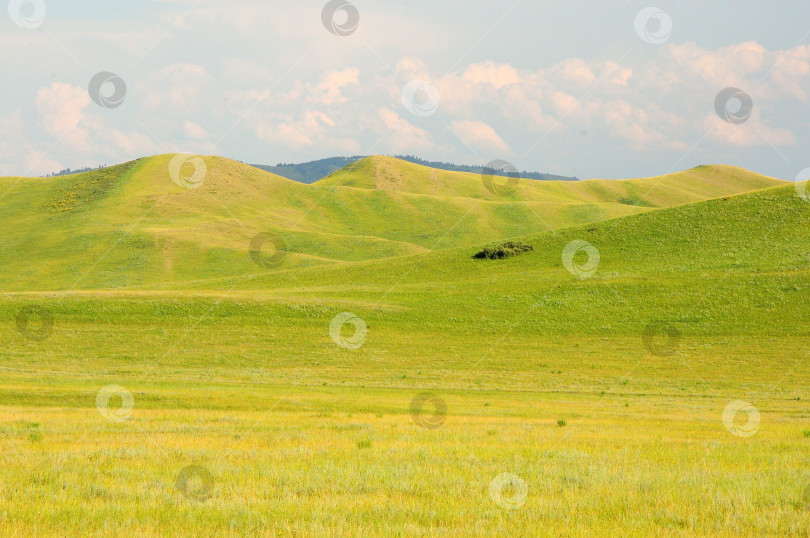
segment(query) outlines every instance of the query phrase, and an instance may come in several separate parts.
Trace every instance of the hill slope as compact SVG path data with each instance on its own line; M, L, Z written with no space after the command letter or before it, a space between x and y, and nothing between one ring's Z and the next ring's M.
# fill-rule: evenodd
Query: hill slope
M376 156L360 160L315 183L320 186L346 186L364 189L381 189L427 195L455 196L494 201L536 201L565 204L612 204L642 207L667 207L775 186L785 182L731 166L703 166L687 171L656 177L625 180L551 181L520 180L511 185L501 178L494 178L496 193L488 189L478 174L442 171L387 157Z
M516 190L502 194L487 189L478 175L434 170L390 158L374 157L362 160L313 185L305 185L220 157L206 157L207 177L198 189L186 190L172 182L168 172L171 154L142 159L103 170L55 178L0 178L0 221L5 229L14 230L0 242L0 287L9 290L138 287L151 287L157 284L249 274L271 270L395 257L525 235L766 187L781 182L732 167L706 167L670 176L640 180L568 182L521 182ZM257 266L250 258L251 241L261 233L277 235L286 251L282 266Z
M463 247L413 256L296 271L294 281L287 272L263 275L237 284L235 288L277 292L299 300L314 295L329 303L353 304L357 314L367 316L377 324L407 325L413 330L464 333L462 327L476 326L481 335L502 335L506 329L517 336L586 335L593 337L640 336L648 324L664 319L687 335L787 336L810 335L810 312L805 301L810 273L810 239L805 232L810 219L810 205L797 197L791 185L741 195L705 201L519 239L534 250L503 260L473 260L477 248ZM582 279L567 270L563 262L565 247L574 241L586 241L598 250L600 259L594 275ZM586 266L587 255L580 251L573 262ZM206 287L202 284L190 284L185 288ZM376 308L386 308L384 317Z

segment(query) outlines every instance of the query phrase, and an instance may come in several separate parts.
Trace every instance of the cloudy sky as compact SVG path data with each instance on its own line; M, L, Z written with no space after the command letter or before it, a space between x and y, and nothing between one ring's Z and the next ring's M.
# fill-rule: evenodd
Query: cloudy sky
M647 1L429 0L270 0L11 0L0 18L0 56L6 75L0 89L0 175L40 175L66 168L111 164L150 154L177 152L220 155L252 163L296 162L350 154L415 154L427 159L482 164L501 158L523 169L575 176L617 178L656 175L708 163L728 163L789 180L810 166L810 106L810 1L786 0L769 4L760 0L659 1L652 9Z

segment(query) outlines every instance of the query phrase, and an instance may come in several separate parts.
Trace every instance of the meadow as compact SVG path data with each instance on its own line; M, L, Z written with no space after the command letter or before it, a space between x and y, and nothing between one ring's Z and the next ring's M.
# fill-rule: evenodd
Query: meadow
M153 536L591 536L595 535L716 536L807 535L810 531L810 413L808 403L810 207L789 184L729 167L706 167L676 175L619 182L522 182L514 192L490 193L474 175L436 171L383 158L366 159L310 187L207 157L209 177L199 189L183 191L166 176L166 157L156 157L116 171L51 179L0 179L2 219L16 231L2 239L0 446L6 458L0 473L0 530L4 536L114 535ZM531 247L503 259L474 259L475 253L509 239ZM251 256L250 239L263 230L282 238L283 250Z

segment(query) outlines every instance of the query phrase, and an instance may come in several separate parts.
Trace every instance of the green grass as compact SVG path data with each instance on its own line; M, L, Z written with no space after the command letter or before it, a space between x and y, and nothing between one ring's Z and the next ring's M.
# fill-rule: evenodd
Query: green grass
M383 156L367 158L312 185L300 184L227 159L206 157L208 174L200 189L184 190L169 178L169 154L136 161L108 169L55 178L0 178L0 226L15 231L1 239L0 288L13 291L40 290L101 289L128 287L144 288L222 276L239 276L257 269L249 257L250 241L260 233L271 233L282 239L286 249L285 268L302 268L396 257L461 246L473 246L595 221L773 186L780 181L730 167L708 167L648 180L565 182L522 181L514 192L500 196L487 191L478 175L434 170ZM622 202L628 195L644 202L632 205ZM387 182L376 176L394 178Z
M788 184L739 195L704 196L704 201L537 233L530 227L507 237L493 222L461 221L465 233L439 246L338 260L344 241L372 244L382 236L408 232L408 223L383 222L390 203L415 214L411 196L439 203L425 193L381 193L362 184L358 167L355 187L323 186L333 219L344 210L366 220L322 243L302 241L309 253L333 251L317 264L302 263L305 249L293 250L277 267L265 268L235 258L237 240L218 224L217 201L194 190L195 205L173 191L155 207L155 219L125 235L128 207L103 208L115 191L142 210L149 209L131 182L117 181L87 209L52 214L47 203L57 191L40 179L16 188L4 201L8 217L43 223L42 243L27 245L16 235L4 239L6 293L1 294L0 448L6 457L0 476L0 531L5 535L431 536L628 535L805 536L810 532L808 388L810 208ZM240 217L271 201L235 170L218 198ZM739 183L744 173L710 166L671 180L692 194ZM751 437L733 436L721 418L727 405L739 399L756 406L762 419ZM99 390L112 384L126 388L135 404L127 421L110 421L96 408ZM342 312L351 312L367 326L367 336L357 350L337 345L329 325ZM590 277L568 272L562 254L573 241L585 241L598 250L600 262ZM42 340L28 339L16 329L20 311L38 305L53 319L52 335ZM484 245L510 238L533 249L505 259L473 260ZM280 183L267 222L296 209L298 186ZM607 182L602 186L577 185L577 193L619 197L641 195ZM206 469L213 481L193 480L187 496L178 475L191 465ZM493 479L506 472L526 485L526 499L512 482L492 498ZM141 163L137 177L161 176L155 160ZM658 180L632 180L635 189L655 193ZM40 202L32 216L22 209L24 194ZM571 258L574 267L587 268L588 258L583 250ZM418 181L405 172L401 188L418 190ZM155 234L178 240L155 250ZM98 282L120 284L117 289L89 289ZM377 200L380 213L366 212L369 197ZM483 228L493 233L467 244ZM172 259L172 272L155 270ZM336 338L353 338L348 326ZM39 247L54 257L35 257ZM93 264L109 248L105 263Z
M93 208L93 202L101 200L109 195L116 183L131 179L132 175L136 168L135 161L95 171L76 175L75 181L60 189L51 205L51 211L56 212L66 212L81 209L85 210Z

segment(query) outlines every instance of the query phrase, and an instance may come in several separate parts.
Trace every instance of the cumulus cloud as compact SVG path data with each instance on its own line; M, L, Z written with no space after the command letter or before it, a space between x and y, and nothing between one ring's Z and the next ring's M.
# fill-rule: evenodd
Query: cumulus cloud
M575 83L581 86L588 86L597 80L596 75L590 65L582 59L578 58L572 58L564 61L551 68L549 71L559 75L563 80Z
M506 48L472 49L470 60L454 64L463 32L442 34L426 44L409 33L398 43L389 36L407 31L380 21L394 15L365 10L360 30L349 39L337 39L322 28L318 10L237 0L226 5L206 0L184 15L194 0L162 0L169 11L156 10L166 26L158 30L133 23L73 34L67 25L52 49L44 47L40 63L56 74L53 83L32 85L16 116L2 109L0 152L0 167L20 172L36 162L65 167L116 161L178 148L222 154L255 162L272 158L288 161L344 153L413 153L444 160L490 159L508 157L529 169L549 156L567 152L574 163L583 152L645 152L674 162L687 151L711 159L719 154L730 161L747 155L743 149L797 145L805 124L794 111L807 104L810 81L810 44L777 51L753 40L710 48L691 41L671 42L619 58L611 49L589 57L554 53L555 60L540 65L538 58ZM135 68L123 75L130 91L121 109L103 110L88 99L85 74L74 67L60 72L53 63L73 61L66 49L90 70ZM713 113L715 95L732 85L751 93L755 113L742 125L727 124ZM420 118L406 112L402 102L402 88L415 79L429 81L438 89L441 104L433 115ZM29 42L12 34L0 36L6 50L22 50ZM23 71L17 54L8 54L10 69ZM2 127L2 123L24 125L25 131ZM423 30L442 23L421 20ZM201 48L202 41L223 46ZM404 8L396 20L410 16ZM547 171L575 173L572 168ZM38 59L25 56L26 66Z
M246 92L244 96L261 99L272 98L275 103L294 106L311 105L321 105L330 106L345 103L349 100L344 94L344 89L353 86L358 86L360 71L357 67L327 72L320 77L320 82L312 83L301 81L294 81L292 89L286 92L278 92L274 93L271 89L267 89L262 92Z
M810 77L810 45L803 45L777 54L770 72L769 82L776 92L790 98L804 102L808 101L807 84Z
M87 149L87 131L79 125L84 119L86 106L90 103L90 97L85 89L63 83L54 83L39 90L35 101L41 123L45 132L52 136L63 139L72 147L79 149Z
M460 75L451 73L435 79L442 96L442 112L454 132L467 146L479 150L486 147L504 152L512 150L497 133L502 129L513 134L523 128L546 133L576 131L600 133L608 139L624 142L628 149L685 151L708 133L708 140L718 145L731 147L778 146L795 144L798 140L789 128L774 125L761 114L755 114L749 122L739 127L726 123L716 116L706 118L706 111L713 109L715 95L725 87L734 86L751 90L757 107L777 108L784 105L779 99L790 98L804 101L810 76L810 47L803 45L787 51L770 51L756 42L747 42L714 50L705 50L692 43L662 46L655 57L644 62L587 61L580 58L571 58L537 71L522 70L514 66L485 62L471 65ZM411 59L401 62L400 68L420 72L424 66Z
M140 86L146 97L143 107L148 110L164 109L169 110L188 109L206 101L202 96L213 79L204 67L198 65L185 63L174 63L153 73L149 76L146 84Z
M484 84L488 84L498 90L521 82L521 79L516 68L507 64L499 64L489 61L487 62L470 65L464 73L463 78L473 84L479 85Z
M94 161L117 160L156 152L159 148L146 134L133 130L125 131L107 123L102 115L90 109L91 100L86 89L64 83L57 82L38 90L35 101L39 120L43 130L52 138L52 143L46 144L53 146L49 154L44 151L45 144L28 148L25 152L24 165L29 169L41 173L57 171L62 167L55 155L68 154L75 158L81 159L80 164ZM79 166L74 162L72 166Z
M65 167L42 150L30 149L24 153L24 159L25 171L17 171L18 174L47 174L63 170Z
M697 70L702 77L713 84L742 84L749 76L762 72L771 56L763 46L755 42L746 42L740 44L721 48L714 51L705 50L692 43L686 43L679 45L672 44L665 47L665 53L670 55L676 64L681 68L691 67Z
M205 129L201 126L191 121L184 121L184 130L185 136L191 139L196 140L203 140L207 138L208 134Z
M465 145L486 155L491 155L498 154L508 156L514 153L512 149L504 141L491 126L481 121L470 121L459 120L451 122L450 126L452 131Z
M268 122L260 123L255 126L255 132L262 141L269 143L282 144L289 147L299 148L313 145L316 139L324 134L326 127L333 127L334 123L325 113L314 110L309 110L296 117L285 115L277 122Z
M748 124L731 125L710 114L716 92L729 85L752 89L757 107L779 106L784 98L806 101L810 70L810 46L801 46L785 51L770 51L755 41L709 50L688 42L661 46L653 57L645 60L610 61L569 58L535 71L503 62L485 61L472 63L450 73L440 73L418 57L405 56L396 61L392 71L380 72L357 66L323 70L314 79L292 78L282 83L270 71L250 60L230 59L222 64L223 71L245 75L237 87L219 92L210 89L216 79L207 68L191 63L173 63L149 74L140 88L143 96L137 107L155 122L171 123L183 139L203 144L212 138L206 128L216 114L228 119L221 130L236 138L245 126L266 146L320 152L335 149L360 151L377 139L380 149L405 153L431 152L452 145L458 153L469 155L469 149L484 158L521 155L539 138L584 131L632 150L685 152L699 139L730 148L796 144L796 136L786 127L773 125L758 109ZM101 120L87 117L88 96L82 88L57 82L39 91L36 102L43 129L52 136L66 136L70 147L88 149ZM442 102L434 118L407 118L402 116L401 93L404 84L419 77L437 86ZM148 147L146 134L118 131L110 138L131 151ZM241 83L252 80L263 82L254 87ZM508 133L515 146L506 143L503 134Z
M703 122L709 130L709 137L716 142L725 145L735 146L743 148L761 146L783 146L795 144L797 140L792 132L783 128L774 128L763 125L758 117L754 117L743 125L737 125L726 122L716 116L707 116Z
M334 71L327 74L321 82L315 89L315 93L323 105L331 105L337 103L345 102L348 99L342 94L341 90L348 86L359 84L359 69L355 68L351 68L340 71Z
M396 112L386 107L383 107L378 110L378 115L386 129L388 129L393 135L393 141L388 144L396 152L420 151L432 150L435 146L428 134L425 130L413 125L407 120L403 118Z
M427 64L419 58L411 57L403 57L396 62L395 73L403 79L424 79L429 78L429 68Z

